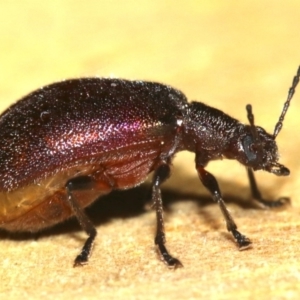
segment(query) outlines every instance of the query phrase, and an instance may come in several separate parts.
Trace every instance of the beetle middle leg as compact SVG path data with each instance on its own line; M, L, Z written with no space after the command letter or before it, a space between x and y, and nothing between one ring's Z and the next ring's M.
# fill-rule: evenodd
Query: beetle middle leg
M203 184L210 192L212 194L213 200L217 202L225 219L228 231L231 232L238 245L240 250L241 250L245 249L249 247L251 243L250 239L243 235L237 230L237 226L234 221L232 217L227 209L225 204L222 198L220 190L217 181L213 175L205 170L202 166L197 166L197 169L199 177Z
M279 199L275 200L272 201L263 199L261 194L258 188L255 178L253 170L251 168L247 168L247 172L249 180L252 197L257 201L267 207L278 207L283 205L290 201L288 197L280 197Z
M152 188L152 202L154 205L156 211L157 225L157 230L155 239L155 243L157 246L162 259L166 265L172 268L182 267L182 263L177 259L171 256L165 246L166 240L165 235L163 215L163 208L161 194L160 185L169 177L170 173L170 166L166 162L162 162L162 163L156 170L154 174Z
M85 213L83 208L79 205L74 196L72 192L76 190L79 190L93 188L94 184L93 179L87 176L83 176L81 177L77 177L72 179L68 181L66 185L67 195L67 201L71 207L75 216L79 222L81 226L88 235L88 237L80 253L76 258L74 262L74 266L77 266L86 264L91 253L95 238L97 234L96 228L94 226L91 221Z

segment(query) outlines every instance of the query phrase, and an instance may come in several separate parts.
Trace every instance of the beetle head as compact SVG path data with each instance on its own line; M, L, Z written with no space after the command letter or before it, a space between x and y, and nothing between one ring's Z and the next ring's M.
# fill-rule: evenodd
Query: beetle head
M273 135L268 134L263 128L257 126L251 125L245 125L243 132L237 142L238 149L238 153L237 158L242 164L255 170L264 170L268 172L272 173L278 176L285 176L290 174L289 170L284 166L278 163L279 158L277 145Z
M254 125L254 117L251 105L246 105L247 114L250 125L245 126L236 144L238 149L237 159L243 164L255 170L264 170L279 176L284 176L289 175L290 171L284 166L278 163L278 150L275 139L282 128L284 118L290 104L290 102L295 92L295 88L299 82L300 74L300 66L297 72L293 79L292 85L289 90L288 96L278 121L275 127L273 135L268 134L263 128Z

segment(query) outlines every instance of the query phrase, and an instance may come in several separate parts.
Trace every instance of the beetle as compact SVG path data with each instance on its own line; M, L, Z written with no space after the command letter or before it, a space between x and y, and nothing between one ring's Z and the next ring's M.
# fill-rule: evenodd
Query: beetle
M251 242L247 237L240 233L223 200L217 181L214 176L205 169L209 161L223 158L234 159L246 166L253 198L266 206L274 207L284 204L287 198L280 198L275 201L268 201L262 198L256 183L253 171L263 170L278 176L287 176L290 172L286 167L278 163L278 153L276 138L282 127L283 121L299 80L300 66L290 89L280 117L272 134L267 133L263 128L255 125L251 105L246 105L249 125L245 125L221 111L200 102L188 102L183 93L167 85L152 82L102 78L82 78L63 81L40 88L14 104L0 116L0 228L10 231L27 231L34 232L61 222L71 217L75 216L88 236L80 253L75 259L74 266L82 265L88 262L97 232L84 209L100 196L117 189L122 190L134 187L145 181L150 172L154 172L152 183L152 200L156 213L157 225L155 243L162 260L170 267L176 268L182 266L181 262L170 254L166 247L166 242L163 217L163 207L160 186L170 175L171 160L178 151L186 150L194 152L196 168L201 181L218 204L225 219L228 231L232 234L240 250L250 246Z

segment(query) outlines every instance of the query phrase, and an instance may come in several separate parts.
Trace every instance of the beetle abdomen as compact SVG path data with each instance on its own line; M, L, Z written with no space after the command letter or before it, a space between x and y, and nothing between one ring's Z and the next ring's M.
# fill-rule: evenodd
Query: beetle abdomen
M148 175L155 167L160 153L151 149L160 149L160 145L155 145L149 142L145 145L136 145L130 149L124 149L118 153L114 150L109 153L103 153L98 159L94 158L84 161L79 162L71 168L66 168L44 179L11 191L0 192L0 227L9 230L16 231L20 230L25 231L34 231L51 226L64 220L73 215L73 213L66 201L66 184L69 179L74 178L87 176L91 178L94 183L93 188L72 191L80 207L85 207L92 203L98 197L108 193L114 189L126 189L136 186L144 181ZM141 148L145 150L140 153ZM94 163L87 164L92 161Z

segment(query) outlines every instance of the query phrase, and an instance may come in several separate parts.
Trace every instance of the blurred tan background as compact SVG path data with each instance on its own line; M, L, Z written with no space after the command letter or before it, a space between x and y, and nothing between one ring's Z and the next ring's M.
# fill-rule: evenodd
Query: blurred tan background
M291 177L278 179L273 175L261 172L256 175L263 193L270 200L282 196L291 196L292 205L276 211L259 209L251 200L244 168L234 161L212 162L208 168L218 179L229 208L241 231L254 241L252 249L240 253L227 231L218 206L212 202L196 176L193 154L181 153L175 158L173 176L164 186L163 195L166 205L166 224L168 247L171 253L182 260L184 268L172 271L159 261L153 243L155 224L154 212L143 209L145 200L149 195L149 185L135 191L115 194L99 201L89 211L99 233L89 265L73 269L72 264L85 238L76 221L70 221L37 236L0 234L0 299L71 299L181 299L297 299L300 291L300 231L300 189L299 130L300 88L298 88L278 139L282 163L291 169ZM252 103L257 124L272 132L277 121L293 77L300 62L300 1L275 2L271 1L159 1L155 0L133 1L57 1L20 0L0 3L0 107L1 111L26 94L46 84L68 78L87 76L107 76L158 81L172 85L184 91L189 99L197 99L219 108L242 121L247 122L245 106Z

